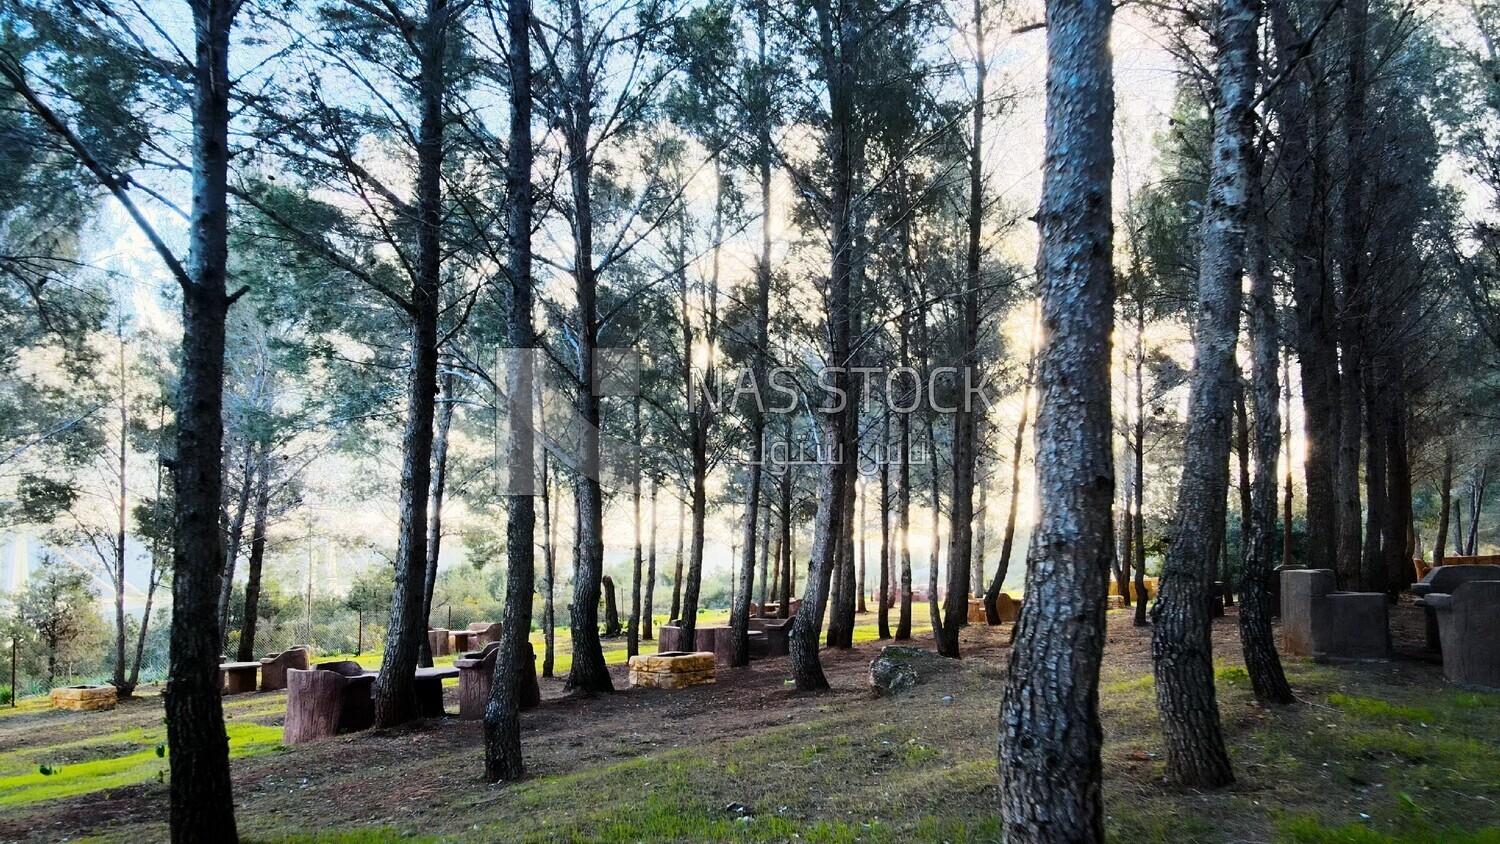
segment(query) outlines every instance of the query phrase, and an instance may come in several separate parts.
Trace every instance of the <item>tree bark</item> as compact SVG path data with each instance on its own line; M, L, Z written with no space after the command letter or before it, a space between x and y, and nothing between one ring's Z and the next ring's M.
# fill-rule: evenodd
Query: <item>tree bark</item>
M1004 587L1013 551L1019 502L1019 492L1021 477L1021 463L1025 442L1025 435L1038 361L1038 347L1035 340L1028 356L1025 385L1023 389L1022 404L1015 436L1012 442L1010 495L1000 554L995 573L984 597L987 623L992 625L1000 623L998 608L998 598ZM1040 330L1039 322L1034 325L1034 335Z
M448 0L427 0L418 46L420 117L417 142L417 254L410 301L411 331L406 423L403 438L403 464L399 506L400 524L391 615L380 672L375 685L375 726L383 730L420 717L413 682L421 640L426 638L426 619L422 614L432 462L435 397L437 390L439 301L442 276L442 168L444 157L445 64L449 18Z
M574 62L567 93L569 120L562 134L568 157L568 174L573 202L574 276L578 334L576 338L578 361L576 404L582 430L575 495L577 517L574 588L570 609L573 662L565 688L587 694L615 691L605 663L600 639L598 614L603 576L603 503L600 472L601 399L595 394L596 354L598 348L597 269L594 264L592 182L595 147L593 141L593 114L597 88L582 8L579 0L570 0L566 35Z
M658 516L657 503L659 484L653 477L651 489L649 512L649 533L647 557L647 567L641 619L641 638L646 641L651 641L654 635L653 604L654 592L657 576L657 538Z
M541 468L541 498L544 542L543 547L545 582L543 604L544 651L542 677L549 678L554 677L555 657L555 630L556 524L552 497L554 482L550 469L551 460L547 451L543 450ZM529 52L526 59L529 66Z
M820 0L815 5L820 70L829 91L830 117L826 142L829 158L830 192L831 261L827 300L826 333L828 345L825 365L836 368L831 379L825 378L824 385L849 395L849 379L844 368L849 360L853 314L850 300L853 260L852 204L855 196L852 149L856 75L856 26L853 22L836 20L830 0ZM850 455L850 413L845 402L820 407L817 416L825 456L820 471L812 550L805 580L803 601L789 635L790 662L797 691L815 691L829 688L817 648L837 546L843 535L843 491Z
M1239 627L1245 664L1257 700L1267 704L1289 704L1295 701L1279 660L1271 624L1271 583L1277 535L1277 465L1281 452L1280 388L1277 379L1279 367L1279 340L1274 287L1258 159L1252 153L1250 182L1251 202L1248 218L1249 329L1252 365L1251 389L1254 406L1254 476L1250 486L1248 522L1244 536L1245 552L1240 587Z
M509 485L507 492L507 577L500 646L484 716L485 777L488 782L517 780L525 776L519 715L528 678L534 683L532 649L529 642L534 585L536 477L534 452L536 445L534 395L537 364L536 338L532 320L534 282L531 237L533 228L534 196L531 179L534 153L531 131L532 105L532 72L530 36L533 9L530 0L509 0L506 16L510 111L506 169L506 236L509 252L506 278L510 302L506 318L506 341L517 360L505 371L511 421L506 451ZM547 550L549 613L551 600L552 554ZM544 499L549 492L545 479L539 490Z
M887 408L883 416L882 427L882 454L880 460L880 518L881 530L877 608L877 633L879 641L891 638L892 633L890 625L891 569L893 559L891 544L890 492L891 412L887 400Z
M1135 299L1134 363L1135 401L1133 472L1132 490L1134 501L1134 535L1136 539L1134 574L1134 591L1136 598L1133 621L1135 628L1148 625L1148 600L1145 588L1145 566L1146 558L1144 508L1145 403L1144 392L1144 356L1145 302L1142 293L1138 290Z
M441 404L436 413L435 434L433 449L433 471L423 588L422 616L424 625L430 627L432 603L437 575L442 535L442 513L447 479L449 434L454 412L454 376L450 373L445 373L439 379ZM428 636L423 635L419 641L418 663L426 668L433 665Z
M217 589L225 562L217 515L222 494L222 405L226 314L231 301L226 291L228 204L227 200L230 32L238 4L229 0L192 0L196 58L192 70L193 123L192 164L193 201L189 225L189 252L183 296L183 333L177 433L170 667L165 705L170 753L170 831L174 844L237 840L226 736L218 684Z
M258 477L245 592L244 615L237 657L238 661L253 661L255 657L255 642L262 574L267 537L270 492L269 477L271 468L269 455Z
M1432 559L1433 568L1444 564L1450 519L1452 511L1452 488L1454 463L1451 445L1445 441L1443 462L1439 486L1440 507L1439 518Z
M684 564L684 541L686 520L685 499L679 497L679 504L677 518L677 536L671 610L670 615L670 620L680 620L681 604L681 592Z
M1307 553L1304 562L1310 568L1335 569L1337 540L1335 479L1340 435L1338 362L1332 324L1334 319L1334 287L1325 269L1325 229L1319 207L1327 193L1326 145L1313 146L1309 138L1327 131L1321 97L1309 95L1309 87L1318 76L1315 57L1301 58L1306 45L1292 17L1291 0L1270 0L1267 7L1278 72L1288 77L1269 100L1280 128L1282 180L1286 186L1286 238L1291 245L1293 298L1296 315L1296 337L1304 414Z
M1226 523L1231 416L1239 379L1236 361L1247 224L1252 186L1250 169L1255 123L1253 104L1257 77L1257 36L1260 0L1220 0L1216 14L1215 37L1217 101L1208 203L1203 215L1195 340L1196 363L1191 382L1183 471L1177 499L1174 533L1164 562L1159 595L1153 609L1152 649L1157 699L1166 748L1168 781L1188 787L1217 788L1233 781L1216 703L1210 625L1210 589Z
M1012 844L1103 841L1101 730L1098 715L1098 676L1105 635L1105 594L1111 554L1114 487L1110 400L1110 346L1113 317L1112 229L1111 216L1113 77L1108 41L1113 5L1105 0L1048 0L1046 9L1048 54L1045 170L1038 222L1042 241L1038 261L1045 338L1038 356L1039 405L1036 430L1038 515L1031 542L1026 587L1000 713L999 766L1004 839Z
M644 535L642 515L642 466L639 449L635 457L631 491L632 518L633 524L633 548L629 612L627 620L627 657L638 655L639 651L641 614L642 582L644 562ZM636 445L643 443L643 432L640 420L640 400L638 396L632 400L632 431Z

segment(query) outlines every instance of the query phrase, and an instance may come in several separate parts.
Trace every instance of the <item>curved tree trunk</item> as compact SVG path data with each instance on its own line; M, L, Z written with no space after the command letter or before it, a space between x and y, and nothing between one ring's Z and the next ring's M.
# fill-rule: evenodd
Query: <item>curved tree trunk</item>
M269 478L271 467L267 456L267 463L259 473L248 563L243 622L237 657L238 661L253 661L255 657L255 643L262 572L266 548L269 501Z
M1254 128L1253 98L1256 86L1259 0L1220 0L1216 15L1216 118L1208 204L1203 219L1195 342L1195 366L1191 383L1183 472L1177 499L1174 534L1163 565L1160 594L1153 608L1152 651L1159 713L1165 741L1168 780L1181 786L1215 788L1234 781L1219 720L1214 683L1210 621L1211 584L1226 525L1231 417L1240 374L1234 357L1238 339L1247 220L1251 187L1249 166Z
M1105 0L1048 0L1046 10L1048 51L1046 164L1038 223L1042 240L1038 262L1045 336L1038 359L1037 466L1038 516L1031 542L1026 587L999 718L1000 797L1005 840L1013 844L1103 841L1104 836L1097 679L1105 636L1105 595L1112 551L1113 464L1110 401L1110 341L1113 325L1113 280L1110 260L1113 86L1108 40L1113 5Z
M1279 365L1279 339L1274 290L1258 161L1252 155L1250 185L1252 193L1248 233L1249 315L1252 367L1251 391L1255 410L1253 438L1254 470L1250 493L1250 517L1245 539L1245 553L1240 588L1239 626L1245 663L1256 698L1266 704L1289 704L1295 700L1282 668L1273 636L1270 582L1276 557L1277 523L1277 466L1281 451L1280 386L1277 380Z

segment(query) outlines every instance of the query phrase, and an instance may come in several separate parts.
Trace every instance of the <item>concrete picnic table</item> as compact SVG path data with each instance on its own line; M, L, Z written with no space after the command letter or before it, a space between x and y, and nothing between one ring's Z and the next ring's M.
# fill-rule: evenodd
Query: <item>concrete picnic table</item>
M219 664L220 686L222 694L229 695L247 693L256 691L257 685L257 673L260 668L260 662L224 662Z
M421 717L440 717L446 714L443 705L442 680L459 677L459 668L447 667L417 668L415 672L415 693Z

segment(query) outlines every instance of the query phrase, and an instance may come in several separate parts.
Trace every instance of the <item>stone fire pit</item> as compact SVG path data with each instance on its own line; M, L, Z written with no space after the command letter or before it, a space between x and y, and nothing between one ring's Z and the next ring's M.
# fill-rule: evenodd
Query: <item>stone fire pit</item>
M117 689L111 685L82 685L53 689L50 694L51 708L78 711L105 710L114 708L117 703Z
M680 689L695 685L714 682L715 656L713 652L666 652L649 655L639 655L629 658L629 682L631 686L647 688Z

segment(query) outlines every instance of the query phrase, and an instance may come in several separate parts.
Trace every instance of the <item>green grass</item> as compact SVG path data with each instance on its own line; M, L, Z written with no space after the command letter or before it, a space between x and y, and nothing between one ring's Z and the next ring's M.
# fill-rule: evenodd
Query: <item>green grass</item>
M152 781L164 777L169 764L157 747L165 748L165 727L128 730L97 737L0 755L0 770L13 770L24 761L30 771L0 777L0 806L16 806L86 794L106 789ZM226 726L231 758L244 758L273 752L281 747L282 728L275 726L231 722ZM99 757L73 762L61 761L57 758L67 751L92 746L109 749ZM41 772L44 765L49 767L51 774Z

